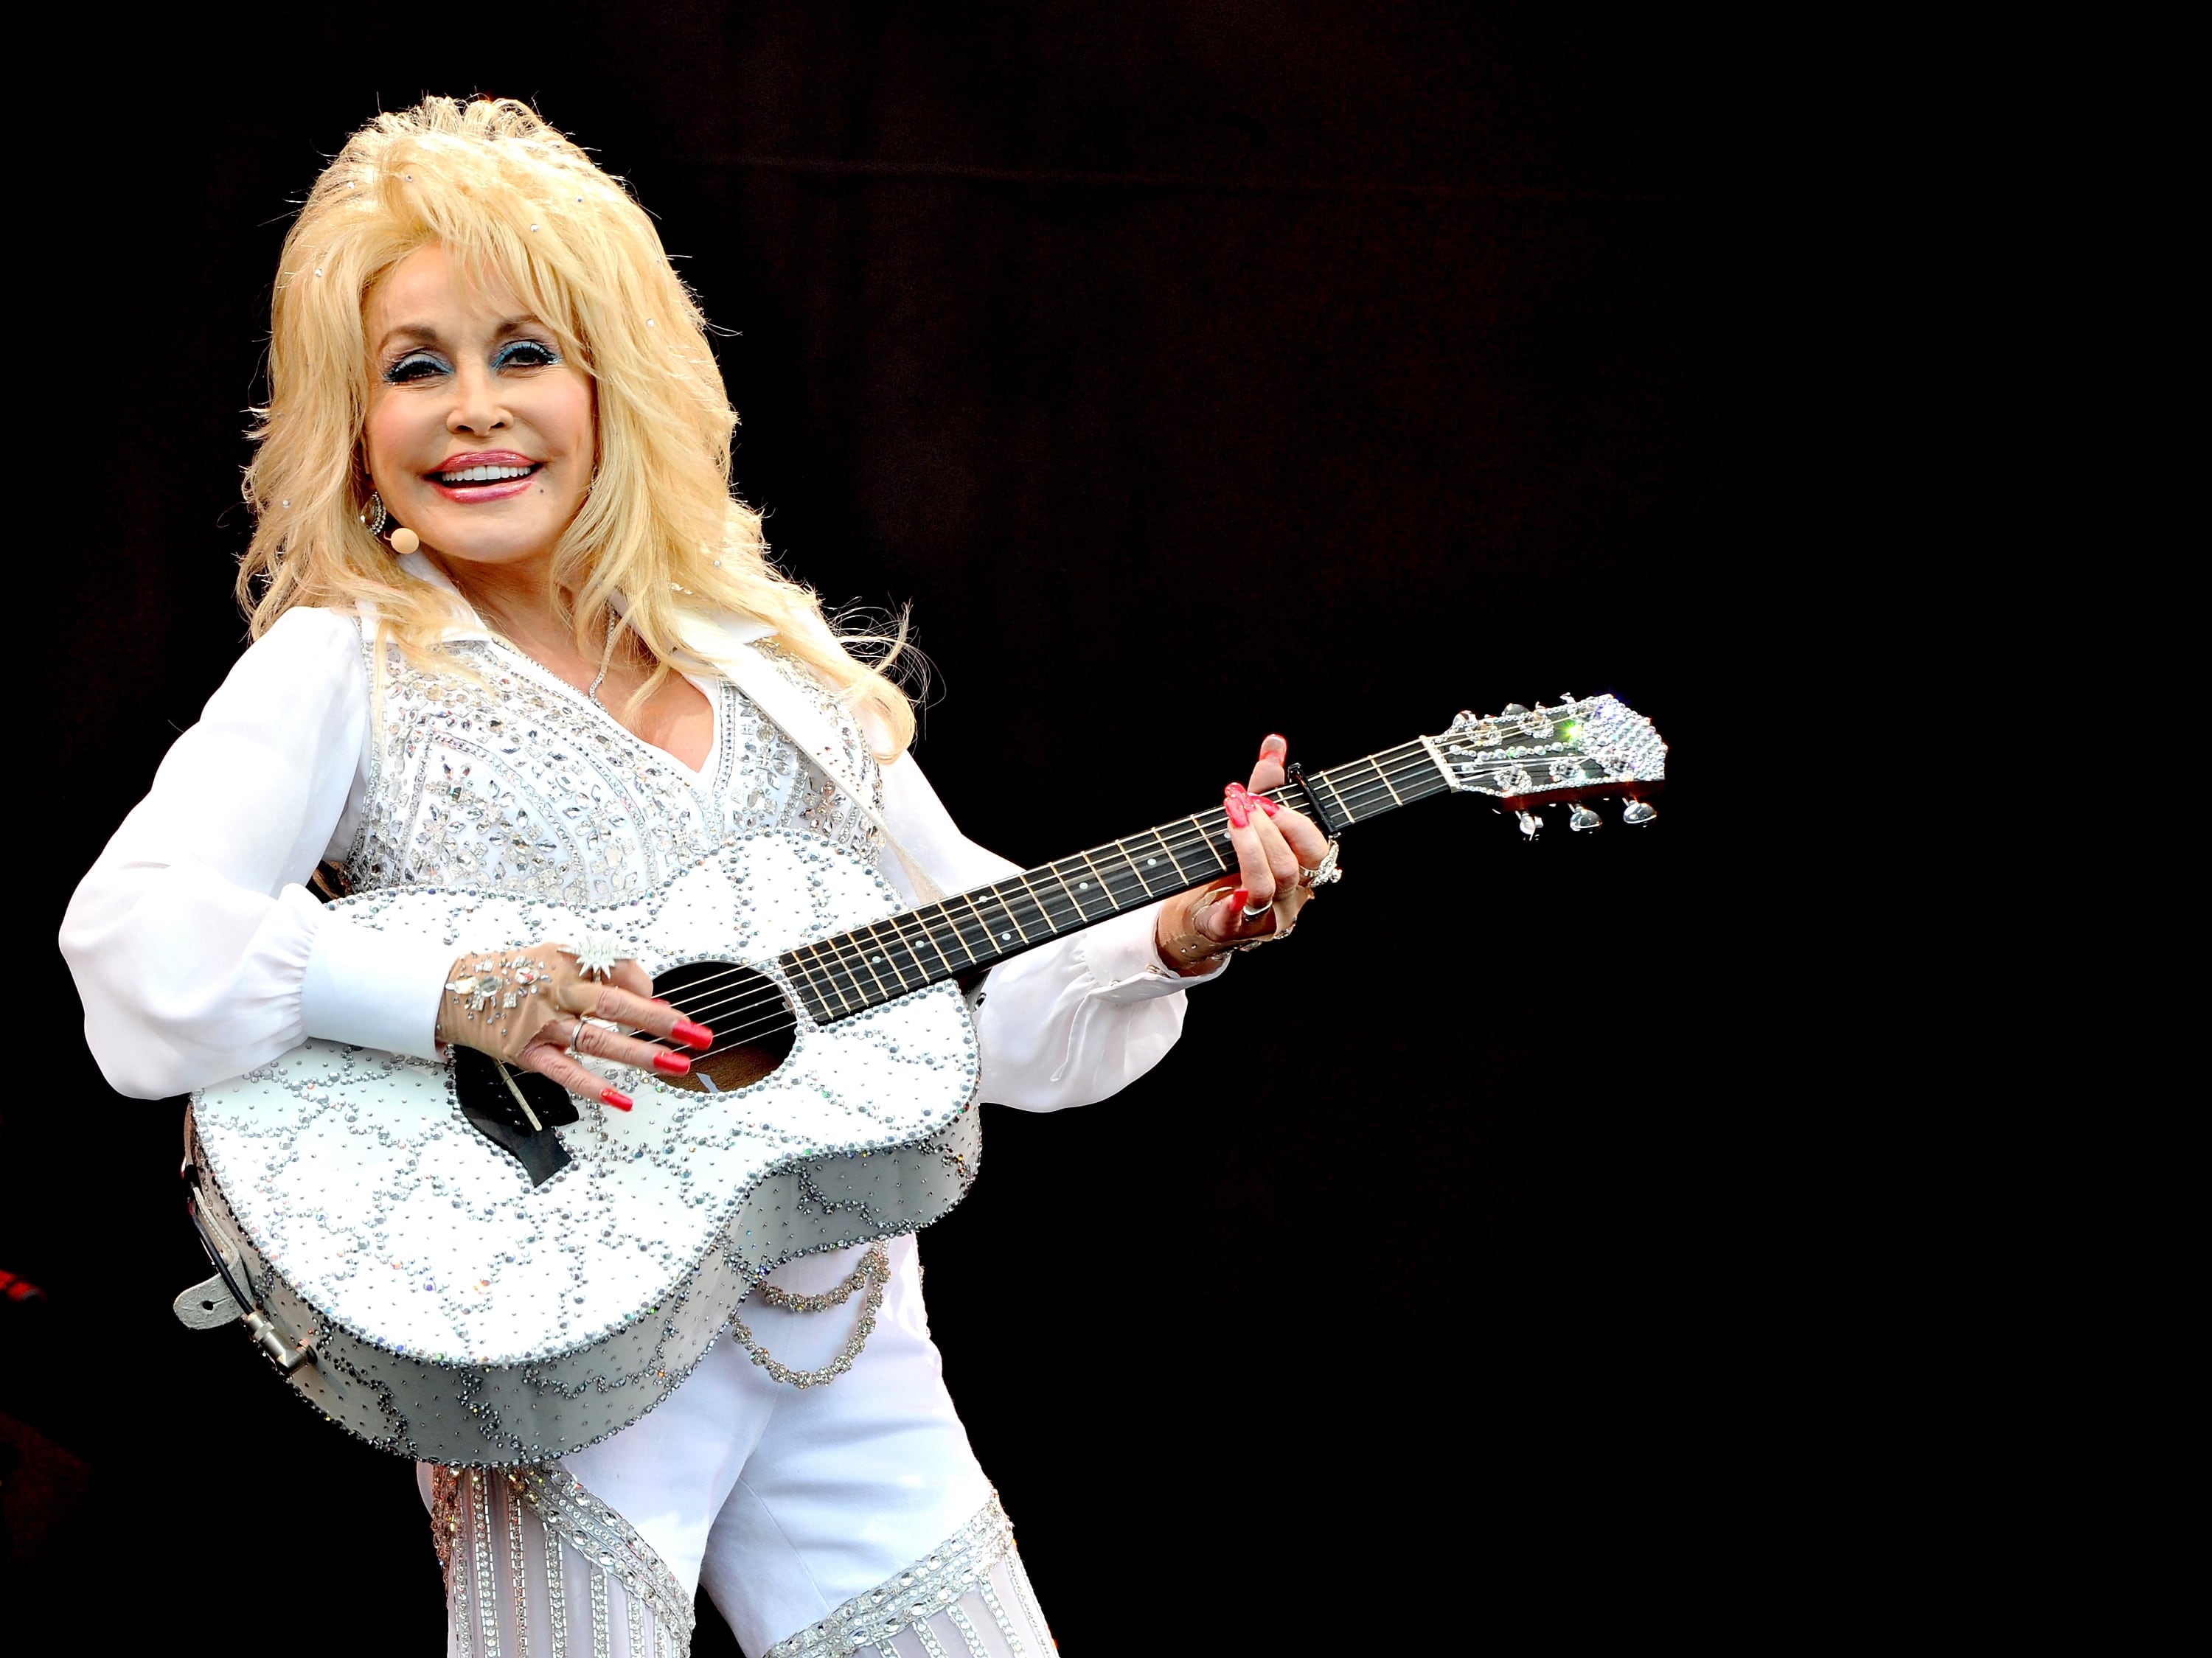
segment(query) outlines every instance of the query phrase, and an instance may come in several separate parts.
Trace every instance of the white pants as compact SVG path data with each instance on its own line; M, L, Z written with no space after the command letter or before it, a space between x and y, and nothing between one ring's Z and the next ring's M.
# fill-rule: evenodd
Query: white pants
M456 1658L564 1658L571 1651L599 1658L678 1658L688 1650L695 1592L702 1586L749 1655L897 1653L901 1658L1049 1658L1053 1647L994 1493L975 1461L942 1381L940 1357L928 1335L915 1242L908 1236L886 1245L891 1271L875 1328L848 1372L804 1390L775 1380L726 1333L683 1384L648 1416L611 1438L542 1469L418 1472L448 1578L448 1652ZM861 1297L814 1313L772 1309L757 1293L739 1309L757 1345L793 1370L831 1363L854 1333ZM858 1248L789 1263L771 1281L794 1294L821 1294L848 1277L865 1253Z

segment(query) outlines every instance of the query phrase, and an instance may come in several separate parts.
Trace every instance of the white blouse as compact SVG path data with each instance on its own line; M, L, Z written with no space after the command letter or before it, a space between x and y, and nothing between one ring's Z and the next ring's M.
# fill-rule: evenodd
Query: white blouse
M83 1001L87 1042L112 1087L127 1096L161 1099L228 1079L313 1036L430 1059L449 946L362 927L325 907L306 886L319 863L346 857L370 802L374 768L370 676L356 622L336 611L291 610L241 657L74 893L59 941ZM976 1017L983 1099L1038 1111L1088 1103L1112 1094L1153 1066L1180 1035L1186 986L1156 955L1156 906L1148 906L1000 964L990 972ZM991 884L1018 869L962 835L910 755L882 769L882 816L909 858L946 892ZM911 902L916 897L896 856L880 856L881 872ZM451 636L489 638L470 616Z

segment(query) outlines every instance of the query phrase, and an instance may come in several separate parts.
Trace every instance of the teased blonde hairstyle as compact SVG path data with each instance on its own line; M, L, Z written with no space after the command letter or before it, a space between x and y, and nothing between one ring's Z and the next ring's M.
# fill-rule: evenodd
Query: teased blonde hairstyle
M434 98L362 127L318 180L285 241L273 302L269 399L253 435L259 446L244 485L258 525L236 584L256 638L296 604L374 610L386 635L413 660L428 666L451 611L442 593L409 574L358 518L370 489L362 440L370 386L364 307L379 280L416 248L442 243L463 271L497 274L593 381L598 440L597 482L554 550L551 601L572 615L580 649L595 652L617 623L610 600L623 594L621 622L652 656L656 684L681 657L679 606L733 610L771 625L783 650L805 663L890 740L887 760L911 741L915 718L905 695L846 645L889 646L880 666L899 654L904 635L836 637L812 594L769 564L758 513L730 495L730 441L736 421L693 297L673 270L648 218L623 187L524 104Z

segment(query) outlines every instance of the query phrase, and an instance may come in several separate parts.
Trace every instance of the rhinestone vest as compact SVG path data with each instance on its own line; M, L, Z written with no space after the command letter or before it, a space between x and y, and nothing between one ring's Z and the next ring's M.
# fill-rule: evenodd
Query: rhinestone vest
M482 677L421 671L389 649L380 675L371 656L372 704L367 799L343 870L351 891L410 885L460 886L537 896L573 904L621 902L641 896L747 830L811 831L873 861L877 837L863 815L736 687L723 682L712 690L718 744L704 776L622 727L607 711L513 648L486 639L449 644ZM849 774L866 780L881 806L881 777L850 713L797 662L768 651L776 667L814 701L845 743Z

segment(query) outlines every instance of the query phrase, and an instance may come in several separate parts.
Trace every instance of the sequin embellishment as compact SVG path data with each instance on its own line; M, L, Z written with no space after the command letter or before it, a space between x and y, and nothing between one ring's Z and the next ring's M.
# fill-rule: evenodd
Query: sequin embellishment
M623 727L581 694L508 647L480 639L449 645L482 678L422 671L388 648L373 704L380 714L369 746L368 789L355 841L343 862L351 891L414 885L467 886L576 904L618 902L640 896L742 833L774 829L806 830L873 859L876 835L862 813L732 684L716 688L717 756L703 778ZM864 780L880 809L881 776L848 708L791 659L764 653L822 713L844 743L848 774Z
M926 1652L942 1645L931 1621L941 1618L960 1635L969 1654L989 1654L974 1627L966 1603L972 1598L988 1611L1010 1651L1024 1658L1048 1658L1055 1649L1014 1546L1012 1527L994 1492L983 1509L925 1558L876 1588L847 1600L829 1615L768 1649L761 1658L851 1658L869 1649L889 1655L896 1637L911 1631ZM1009 1609L993 1582L994 1569L1003 1561L1018 1606Z

